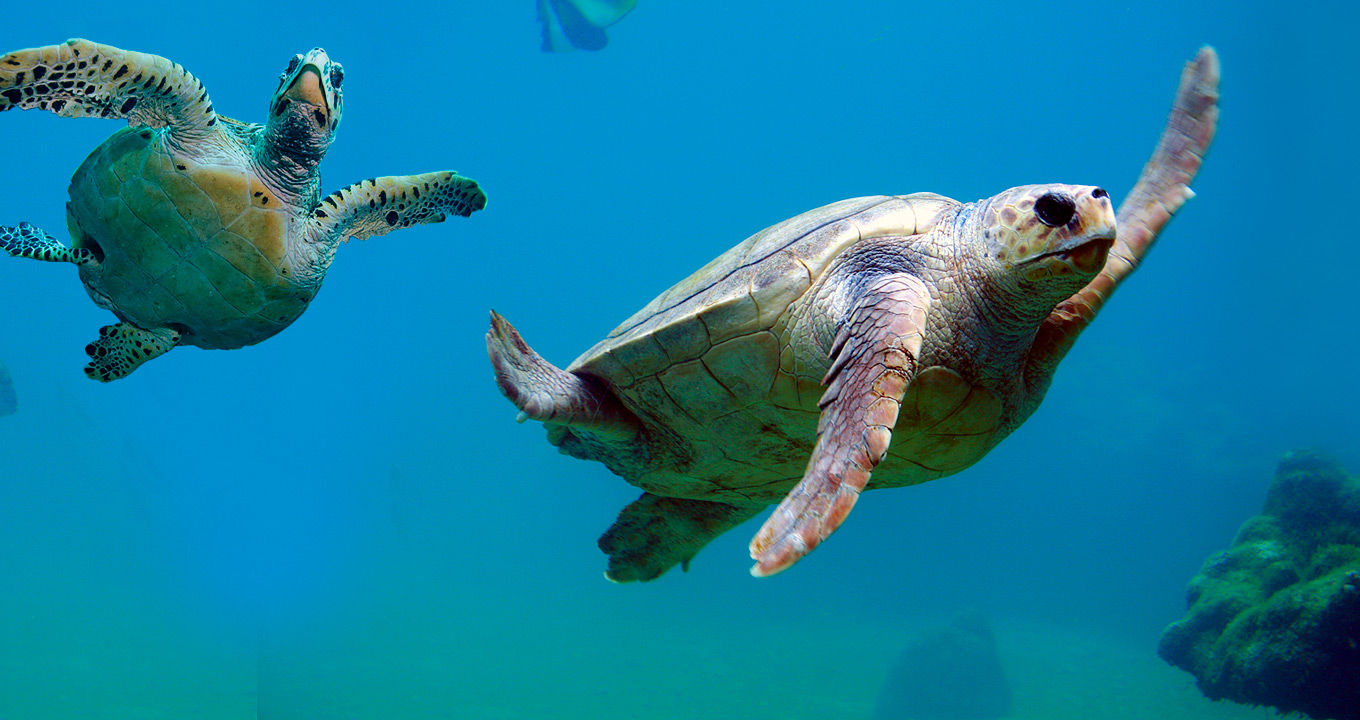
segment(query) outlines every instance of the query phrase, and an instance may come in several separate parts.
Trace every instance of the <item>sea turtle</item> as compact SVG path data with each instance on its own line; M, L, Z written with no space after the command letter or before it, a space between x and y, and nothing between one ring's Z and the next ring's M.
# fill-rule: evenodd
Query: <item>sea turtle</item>
M598 544L611 558L606 576L615 581L651 580L678 563L685 566L708 541L783 498L750 545L757 577L785 570L839 527L864 488L900 487L950 475L973 465L1036 410L1061 359L1185 199L1215 129L1218 68L1213 50L1205 48L1185 69L1172 113L1157 149L1117 217L1107 193L1096 186L1024 185L967 205L932 193L851 199L821 207L758 233L665 292L562 371L534 353L510 324L493 311L486 342L498 385L525 417L546 423L549 440L571 456L599 461L646 493L624 509Z
M280 79L264 126L217 115L201 83L177 64L160 57L74 39L63 44L14 52L0 58L0 110L38 108L68 117L122 118L130 122L93 151L72 176L67 214L71 248L29 223L0 228L0 248L14 256L79 265L79 275L94 303L113 312L121 322L101 329L99 338L85 348L91 359L85 373L103 382L118 379L179 344L228 350L265 341L297 319L315 296L340 242L385 234L393 230L483 209L486 197L475 181L448 171L368 180L321 197L319 164L333 140L341 117L343 68L319 48L294 56Z
M636 5L636 0L537 0L538 19L542 27L542 50L546 52L567 52L577 49L596 51L604 49L610 40L605 29L623 19Z

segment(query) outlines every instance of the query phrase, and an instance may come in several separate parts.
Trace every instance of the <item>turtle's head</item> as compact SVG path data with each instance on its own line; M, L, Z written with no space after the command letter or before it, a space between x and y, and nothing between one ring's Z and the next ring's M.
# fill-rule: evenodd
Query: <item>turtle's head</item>
M324 155L333 139L341 119L343 70L341 65L331 60L322 48L314 48L305 54L296 54L280 77L279 85L272 98L266 127L268 140L279 153L301 162L316 162Z
M1047 306L1044 312L1083 287L1100 272L1116 236L1115 212L1107 192L1100 187L1051 184L1016 187L977 204L976 233L982 244L986 266L996 282L1013 287L1025 297Z

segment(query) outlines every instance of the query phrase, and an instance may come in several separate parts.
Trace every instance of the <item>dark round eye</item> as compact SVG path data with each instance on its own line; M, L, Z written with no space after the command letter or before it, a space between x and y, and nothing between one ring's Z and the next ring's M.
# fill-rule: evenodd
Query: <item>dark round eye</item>
M1047 193L1036 200L1034 207L1036 213L1041 222L1050 227L1057 227L1065 225L1071 220L1075 212L1075 206L1072 200L1065 195L1054 193Z
M331 82L333 89L338 90L340 89L343 82L344 76L343 68L338 65L334 65L331 70L330 75Z
M302 61L303 56L299 54L294 56L293 56L285 73L290 74L294 72Z

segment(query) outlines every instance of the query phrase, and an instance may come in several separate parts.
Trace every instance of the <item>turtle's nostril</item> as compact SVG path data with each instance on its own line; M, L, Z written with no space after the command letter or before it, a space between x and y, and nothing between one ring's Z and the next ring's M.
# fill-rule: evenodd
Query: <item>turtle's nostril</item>
M1105 189L1101 188L1095 188L1091 194L1092 197L1097 199L1102 198L1108 198L1108 193Z

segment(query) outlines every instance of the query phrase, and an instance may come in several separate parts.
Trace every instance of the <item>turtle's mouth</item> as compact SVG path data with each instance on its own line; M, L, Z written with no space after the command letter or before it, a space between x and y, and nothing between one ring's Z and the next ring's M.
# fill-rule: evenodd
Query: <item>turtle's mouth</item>
M1047 253L1039 258L1052 258L1065 262L1082 274L1094 274L1103 268L1110 250L1114 242L1114 238L1099 237L1090 239L1076 247Z
M329 109L320 69L314 64L308 63L300 70L290 86L284 93L285 97L317 107L328 113Z
M1077 270L1084 273L1097 273L1104 267L1109 251L1116 240L1112 237L1093 239L1066 254L1066 260Z
M1094 274L1103 268L1110 249L1114 242L1114 236L1090 238L1079 244L1037 255L1023 262L1028 267L1054 260L1065 263L1082 274Z

